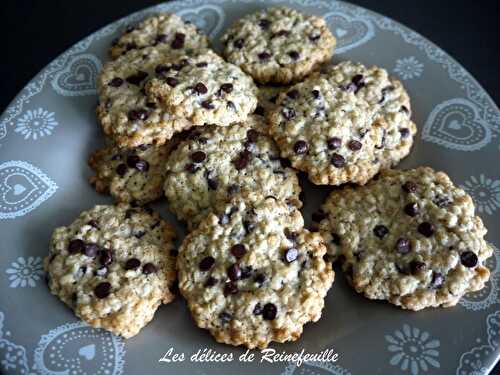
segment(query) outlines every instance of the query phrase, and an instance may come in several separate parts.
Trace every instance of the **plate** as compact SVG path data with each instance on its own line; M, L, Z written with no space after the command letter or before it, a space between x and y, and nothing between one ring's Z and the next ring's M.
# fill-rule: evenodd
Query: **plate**
M310 0L271 1L193 0L161 4L128 16L103 28L76 44L43 69L15 98L0 119L0 365L5 374L189 374L202 375L227 373L252 374L390 374L481 374L490 372L500 355L500 233L494 230L500 223L500 171L497 164L500 140L500 112L493 101L468 72L442 50L415 32L383 16L347 3ZM96 102L96 77L107 58L107 48L126 26L158 11L172 11L191 21L217 41L222 31L238 17L275 3L284 4L325 17L338 40L334 61L349 59L382 66L402 81L412 96L413 116L420 130L412 154L400 165L405 168L426 165L445 171L474 198L477 210L490 230L488 238L496 253L487 261L493 275L483 291L467 294L455 308L426 310L418 313L403 311L387 303L366 300L348 287L340 270L328 297L322 319L317 323L307 325L300 340L293 343L272 345L277 354L303 351L313 354L328 350L338 354L337 361L295 363L278 356L271 364L265 354L256 350L253 361L239 361L245 350L215 343L207 332L196 328L183 301L179 300L158 310L154 319L138 336L126 341L100 330L92 329L76 319L68 308L51 295L45 285L42 264L53 228L71 222L81 211L100 203L111 203L110 197L96 194L87 182L90 171L86 165L87 155L103 143L94 113ZM319 188L302 181L306 194L305 217L307 221L329 192L328 188ZM216 353L232 355L231 362L211 361ZM165 217L174 221L163 202L156 205ZM184 354L184 361L175 363L167 353Z

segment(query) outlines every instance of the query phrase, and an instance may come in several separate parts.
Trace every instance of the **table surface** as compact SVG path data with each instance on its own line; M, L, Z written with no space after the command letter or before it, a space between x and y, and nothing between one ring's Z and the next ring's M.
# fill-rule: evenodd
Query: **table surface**
M29 80L58 55L82 38L113 21L126 15L159 2L147 0L125 0L109 2L92 0L78 2L59 0L53 0L49 2L37 1L4 0L2 4L0 30L4 44L0 69L1 84L0 101L0 111L4 110L17 93L24 87ZM500 64L500 50L497 39L499 35L498 16L499 6L496 1L481 0L480 6L467 0L416 1L386 0L351 0L351 2L390 17L416 31L435 43L451 55L471 73L488 92L496 103L500 103L500 75L497 68Z

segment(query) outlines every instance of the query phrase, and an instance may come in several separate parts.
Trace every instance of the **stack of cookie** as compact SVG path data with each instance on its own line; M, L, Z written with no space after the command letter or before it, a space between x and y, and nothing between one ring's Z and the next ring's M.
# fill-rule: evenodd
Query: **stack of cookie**
M409 171L389 170L410 152L416 132L408 94L400 82L388 76L384 69L347 61L334 65L329 64L336 42L323 19L283 7L262 10L238 20L222 37L222 57L210 49L207 37L174 14L159 14L127 29L111 48L111 60L104 68L98 80L99 96L97 116L107 139L107 146L91 155L89 164L96 174L89 180L98 192L110 193L118 203L85 211L73 224L55 230L45 263L51 291L72 308L81 320L129 338L151 320L158 305L172 301L177 284L198 326L209 330L218 342L263 348L273 341L282 342L299 339L305 323L319 320L334 277L331 262L338 259L352 287L369 298L383 299L407 309L455 305L464 293L482 288L490 275L483 262L493 253L483 238L487 230L475 214L471 198L444 174L425 167ZM314 184L337 186L315 217L318 231L305 230L297 171L303 171ZM146 205L164 195L177 218L187 224L189 232L178 251L173 250L173 229Z

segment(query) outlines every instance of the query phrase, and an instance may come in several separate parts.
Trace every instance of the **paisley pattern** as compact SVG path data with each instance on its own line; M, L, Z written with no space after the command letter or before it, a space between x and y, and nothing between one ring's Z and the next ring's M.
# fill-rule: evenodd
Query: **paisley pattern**
M488 345L479 345L462 354L459 361L459 365L456 371L456 375L480 375L487 374L490 369L489 363L495 352L499 347L500 343L499 339L500 335L500 310L499 310L489 315L486 320L487 328L486 330L488 339Z
M212 5L202 5L202 6L194 8L182 10L177 13L185 20L189 21L196 25L199 29L203 30L206 34L213 38L221 31L224 22L225 16L224 11L220 7Z
M357 47L369 41L375 34L373 24L368 20L361 17L351 17L344 13L336 12L326 13L324 17L328 24L330 29L336 38L337 42L335 53L340 54L349 50Z
M444 102L435 107L429 116L424 126L422 139L451 149L463 151L474 151L480 149L489 143L492 137L491 131L488 125L480 118L477 107L471 102L462 98L455 98Z
M33 210L53 195L57 189L57 185L44 173L36 167L24 161L9 161L0 164L0 219L12 219L24 215Z
M74 57L63 70L59 71L54 77L52 82L52 86L57 93L64 96L79 96L92 95L96 94L96 81L98 73L102 68L102 64L96 56L86 53Z
M64 324L42 336L35 351L34 360L34 368L44 374L51 375L58 375L70 369L71 374L80 375L88 374L101 375L115 375L122 374L124 362L123 357L125 352L123 340L105 331L89 327L83 322Z

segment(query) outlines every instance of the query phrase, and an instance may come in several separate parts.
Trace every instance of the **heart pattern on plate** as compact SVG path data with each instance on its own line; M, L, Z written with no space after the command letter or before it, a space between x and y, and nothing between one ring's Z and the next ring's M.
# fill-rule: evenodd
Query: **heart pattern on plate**
M423 140L437 144L451 149L463 151L472 151L479 150L491 141L492 136L491 131L487 123L480 118L479 112L475 104L468 100L461 98L455 98L446 101L436 106L429 115L425 123L422 136Z
M373 25L369 20L361 17L352 17L346 14L338 12L332 12L325 15L324 17L330 29L336 38L337 42L334 54L340 54L365 43L374 37L375 33Z
M198 28L204 31L204 33L213 38L220 31L224 21L225 17L225 13L220 7L212 5L202 5L202 6L190 9L185 9L178 12L178 15L182 17L185 21L189 21L193 23Z
M44 173L39 169L28 163L23 161L10 161L0 164L0 219L10 219L24 215L33 210L54 194L57 189L57 185Z
M96 94L96 79L98 74L102 68L102 64L98 58L91 54L82 54L74 57L65 68L58 72L54 77L52 81L52 86L57 93L64 96L79 96L92 95Z
M35 351L34 360L36 369L42 373L54 375L62 373L71 369L71 374L92 374L99 375L103 374L116 375L123 373L124 357L125 352L123 340L116 336L101 329L94 329L82 322L64 324L52 330L47 334L42 336Z

